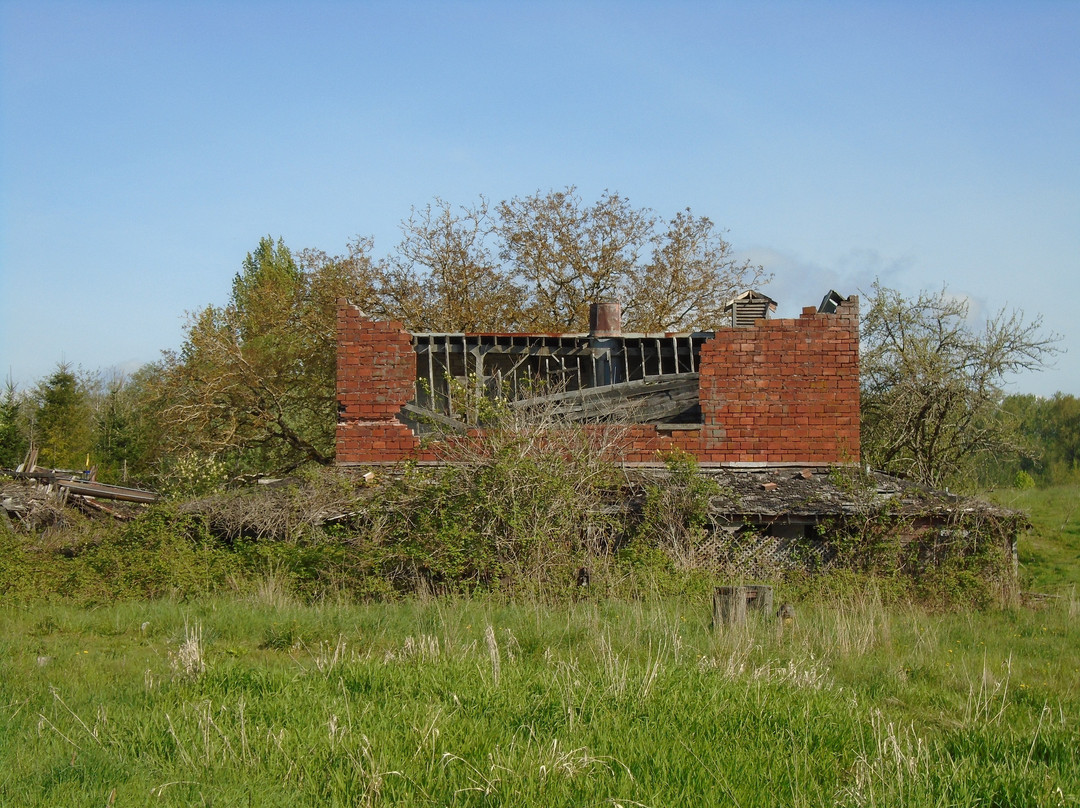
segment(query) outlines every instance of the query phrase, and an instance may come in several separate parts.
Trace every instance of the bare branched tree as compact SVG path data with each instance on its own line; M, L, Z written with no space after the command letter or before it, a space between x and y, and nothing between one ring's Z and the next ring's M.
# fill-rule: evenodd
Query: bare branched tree
M639 271L632 274L624 284L624 318L627 329L638 331L660 331L714 328L722 320L724 305L740 292L768 282L771 276L760 266L735 259L730 243L723 239L709 218L696 216L687 208L671 219L664 231L652 235L652 259Z
M403 239L399 244L388 275L388 291L397 290L396 298L402 303L402 320L407 326L445 332L473 332L513 330L519 323L522 291L492 253L491 241L495 226L486 200L482 196L476 206L456 208L440 198L420 210L414 209L408 219L402 223Z
M505 201L498 207L501 252L527 292L526 322L531 330L586 330L590 302L616 298L622 302L626 328L638 331L707 329L719 323L725 303L740 291L770 280L763 268L734 258L731 247L707 217L697 217L688 208L667 221L647 209L633 207L627 198L606 191L594 205L585 205L574 187Z
M922 292L914 299L906 299L898 292L874 282L862 324L861 373L862 395L862 456L867 462L890 472L903 473L931 486L960 481L983 459L1015 450L1016 445L1007 420L995 417L1004 397L1003 384L1010 375L1043 368L1058 351L1059 336L1043 331L1041 317L1028 320L1021 312L1001 310L980 326L971 324L969 301L942 290L936 293Z
M583 330L587 327L589 303L618 296L638 267L639 256L649 243L656 219L649 211L631 207L628 199L607 191L593 206L585 206L574 187L505 201L499 207L499 231L502 241L502 256L512 264L529 293L527 320L531 331L564 331Z

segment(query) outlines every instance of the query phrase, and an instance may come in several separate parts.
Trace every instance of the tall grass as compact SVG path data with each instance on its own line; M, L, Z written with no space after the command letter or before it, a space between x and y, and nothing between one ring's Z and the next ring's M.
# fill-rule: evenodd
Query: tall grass
M304 606L277 597L121 604L91 611L55 606L0 610L0 805L534 805L713 806L1072 805L1080 798L1080 632L1064 603L1042 610L963 615L884 606L872 593L802 608L792 624L762 618L739 630L713 631L708 602L692 599L645 602L584 602L548 607L453 599L364 606ZM288 630L288 642L266 642Z

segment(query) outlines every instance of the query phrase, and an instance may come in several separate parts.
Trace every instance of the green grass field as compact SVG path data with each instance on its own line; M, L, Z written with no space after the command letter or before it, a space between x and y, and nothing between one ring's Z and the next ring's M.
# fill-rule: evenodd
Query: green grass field
M873 596L802 610L783 631L773 618L716 634L707 602L580 603L557 607L511 606L472 601L435 601L363 606L299 606L272 592L260 601L125 604L94 610L46 606L0 611L0 804L21 806L476 805L580 806L1069 805L1080 803L1080 639L1075 600L1046 609L935 615L917 609L883 608Z
M999 490L990 495L993 500L1008 507L1026 511L1033 522L1033 529L1020 539L1019 552L1022 579L1034 590L1065 595L1080 589L1080 485L1074 484L1024 490Z
M125 602L91 608L21 599L0 606L0 806L718 806L1067 806L1080 804L1080 562L1076 487L997 493L999 503L1030 510L1035 528L1019 544L1025 587L1054 595L1005 610L935 612L916 606L884 605L871 584L838 586L840 594L800 605L793 624L758 618L743 629L714 630L706 595L539 606L460 597L362 605L339 602L301 605L275 575L230 597ZM50 573L44 555L28 555L39 576Z

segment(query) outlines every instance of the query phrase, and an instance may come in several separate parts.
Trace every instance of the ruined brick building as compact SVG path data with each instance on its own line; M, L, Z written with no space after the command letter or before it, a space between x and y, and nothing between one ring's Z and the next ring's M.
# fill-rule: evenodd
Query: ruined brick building
M711 501L709 538L694 548L693 565L765 579L782 569L831 565L836 551L830 537L865 528L873 514L881 514L901 548L887 564L917 577L950 561L982 570L987 581L999 581L1003 592L1015 586L1016 536L1028 524L1024 515L860 468L858 299L830 292L818 307L806 307L797 319L770 319L775 303L760 293L746 292L728 304L729 322L709 333L623 333L617 304L594 305L588 334L409 333L399 323L374 321L346 301L338 301L337 461L340 466L359 467L413 460L423 464L445 462L449 443L484 427L479 400L496 399L501 407L542 409L555 423L576 422L601 431L613 423L619 440L603 444L643 479L659 473L670 450L689 452L725 493Z
M440 459L438 436L482 427L474 406L478 396L498 397L511 407L544 405L566 422L621 423L620 459L628 464L662 465L664 452L678 449L694 455L703 467L808 466L859 462L858 298L829 293L819 307L806 307L797 319L770 319L775 303L760 293L746 292L728 304L729 323L709 333L623 333L618 303L594 304L589 334L409 333L400 323L374 321L346 301L339 301L337 328L337 463L346 466Z

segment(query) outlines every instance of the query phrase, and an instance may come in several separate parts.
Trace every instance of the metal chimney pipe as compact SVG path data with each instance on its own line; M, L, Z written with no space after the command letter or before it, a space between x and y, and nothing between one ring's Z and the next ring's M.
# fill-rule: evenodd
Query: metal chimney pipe
M592 350L594 375L593 382L594 386L606 386L622 380L618 378L618 367L613 367L612 354L618 349L621 335L621 304L616 301L601 301L590 304L590 346Z
M593 302L590 306L590 324L589 332L592 337L612 337L621 335L621 303L616 301Z

